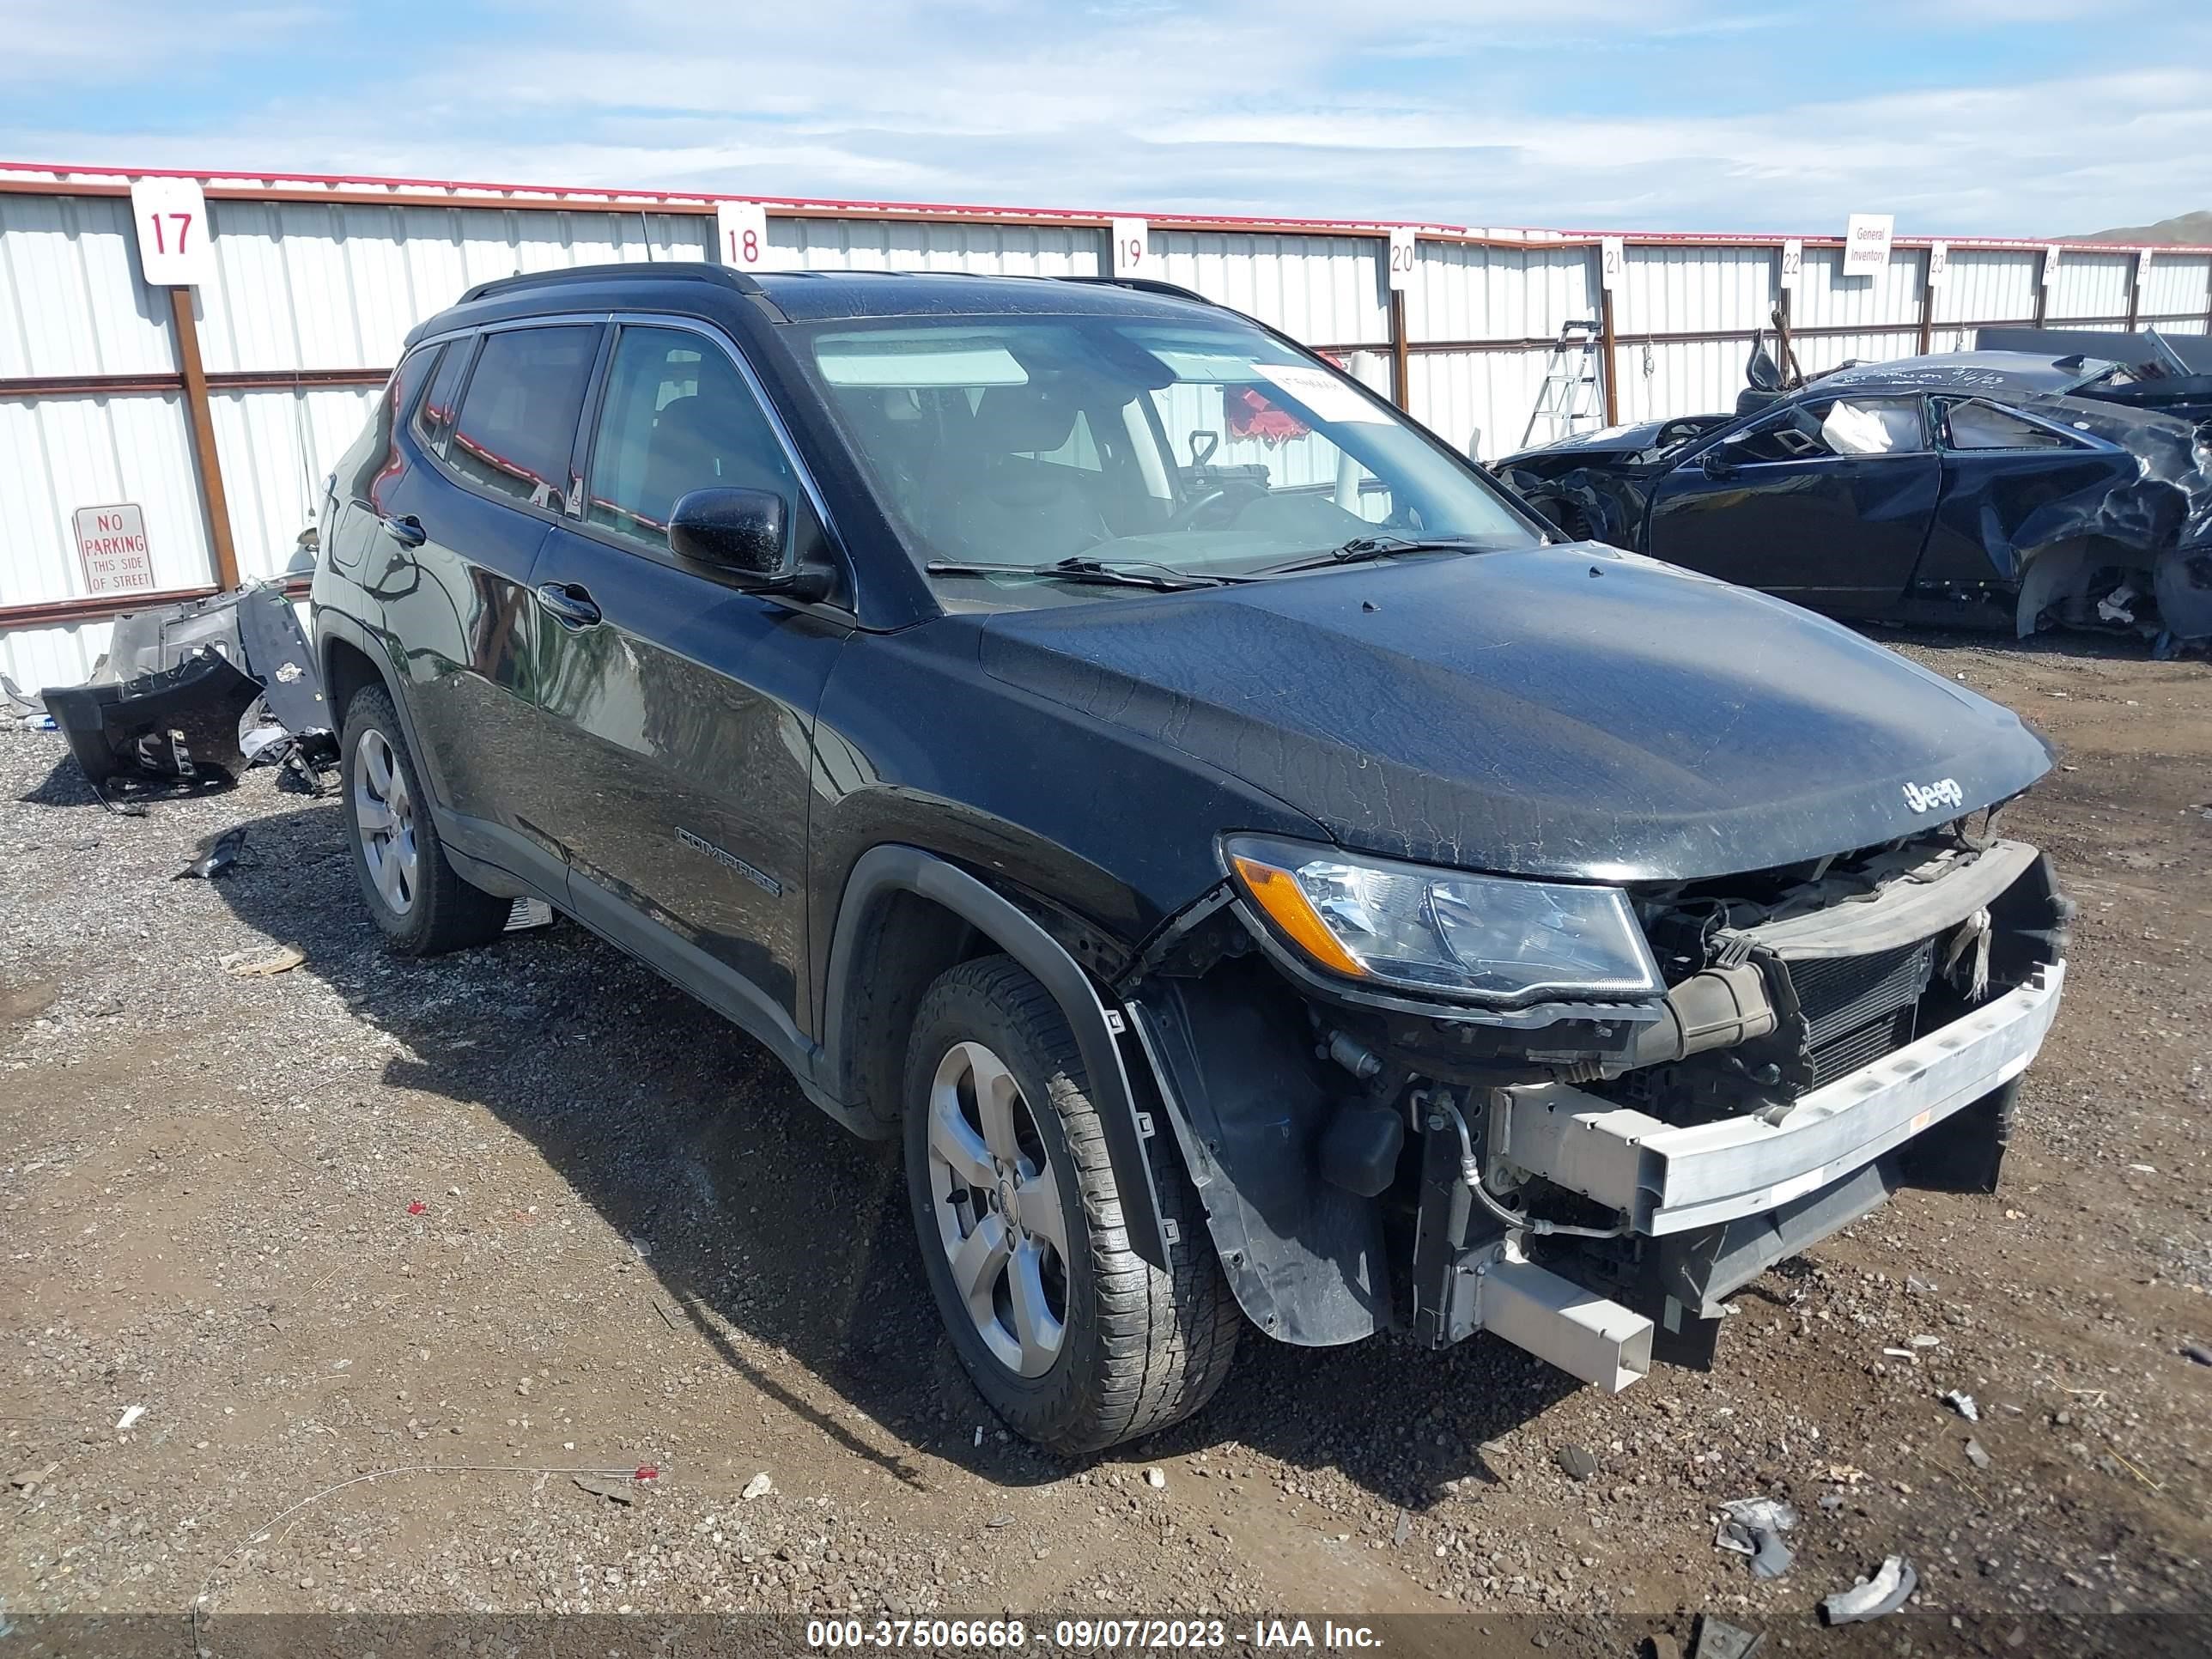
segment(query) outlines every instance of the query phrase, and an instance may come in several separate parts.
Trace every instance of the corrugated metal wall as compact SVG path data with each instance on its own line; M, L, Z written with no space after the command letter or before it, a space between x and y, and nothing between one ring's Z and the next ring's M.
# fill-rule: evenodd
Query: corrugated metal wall
M1419 343L1484 340L1554 339L1567 321L1595 321L1600 314L1595 255L1588 247L1504 247L1431 243L1418 247L1419 256L1405 297L1409 340Z
M1750 334L1767 325L1776 291L1776 254L1765 247L1663 245L1628 248L1615 294L1619 413L1625 422L1729 407L1741 386ZM1672 340L1658 337L1673 333L1721 334L1741 335L1741 339Z
M1933 319L1938 324L1963 320L1979 322L2031 321L2035 314L2039 255L2031 249L1953 249L1950 253L1947 279L1934 293Z
M2212 253L2154 254L2142 285L2141 308L2142 314L2154 317L2189 316L2192 328L2183 331L2203 331L2207 311L2212 311Z
M313 520L323 480L365 424L378 394L375 388L338 387L291 391L246 391L214 393L210 401L241 577L250 580L308 568L296 545L298 536Z
M1149 240L1158 278L1187 287L1261 320L1310 345L1352 347L1384 344L1390 336L1381 247L1375 240L1345 236L1304 236L1154 229Z
M769 222L769 259L781 268L914 270L1036 276L1092 276L1099 273L1105 252L1106 233L1091 228L830 219L775 219Z
M587 263L708 258L714 222L696 212L486 200L481 192L440 204L217 199L210 203L217 276L197 293L211 421L242 575L276 574L291 566L323 477L356 432L406 331L473 283L522 270ZM70 520L76 508L131 500L144 507L157 577L166 587L204 585L213 567L182 395L154 388L0 390L0 607L64 600L81 592ZM1404 300L1410 409L1449 441L1493 460L1519 447L1544 374L1546 342L1565 323L1601 315L1597 250L1585 243L1484 246L1431 237L1424 240ZM126 375L173 380L179 371L167 292L142 283L125 198L15 192L0 178L0 381ZM1778 289L1773 246L1631 239L1614 294L1618 407L1624 421L1730 408L1754 331L1766 327ZM1351 351L1362 380L1389 392L1392 325L1382 232L1201 229L1154 223L1150 236L1155 273L1254 315L1311 344ZM781 267L917 269L1036 275L1095 275L1106 267L1108 232L1099 226L769 212L770 260ZM1925 251L1899 247L1880 278L1844 278L1838 248L1808 247L1791 307L1802 367L1909 355L1917 345ZM1954 248L1948 284L1933 294L1934 347L1970 343L1959 325L2034 318L2039 248ZM2050 320L2126 316L2135 271L2132 252L2068 249L2046 295ZM105 623L0 634L0 669L31 685L82 679L106 641ZM2203 333L2212 298L2212 254L2160 252L2136 300L2169 331ZM1310 482L1302 454L1232 442L1223 459L1263 459L1286 481ZM313 386L319 373L365 383Z
M1797 334L1792 343L1800 368L1809 374L1852 361L1875 361L1909 355L1916 351L1925 252L1918 249L1893 249L1885 270L1878 275L1847 276L1842 270L1842 249L1807 248L1791 301L1792 326L1805 331L1848 330L1839 333L1814 331Z
M1553 434L1552 428L1540 427L1529 436L1530 417L1544 380L1547 354L1542 350L1421 352L1410 358L1410 409L1414 416L1455 446L1490 463Z
M2045 319L2053 325L2085 320L2125 321L2136 258L2134 252L2093 253L2069 248L2060 258L2049 284Z
M587 264L705 258L710 222L684 216L218 201L210 203L220 280L200 290L202 356L210 373L390 368L408 329L449 303L470 284L525 271Z
M1431 243L1419 245L1417 264L1406 293L1407 336L1415 347L1499 342L1487 349L1416 349L1410 359L1408 406L1414 416L1455 445L1493 461L1522 447L1544 376L1547 353L1528 343L1557 338L1564 325L1577 321L1595 325L1601 311L1596 253L1586 246L1502 247Z
M0 378L175 371L167 293L141 283L126 201L118 198L0 195Z
M79 586L71 515L80 507L134 502L143 509L155 579L163 587L188 587L206 582L210 559L180 392L103 398L67 397L31 400L0 399L0 604L69 594ZM0 670L26 687L77 683L87 677L106 639L105 623L82 629L21 630L0 636Z

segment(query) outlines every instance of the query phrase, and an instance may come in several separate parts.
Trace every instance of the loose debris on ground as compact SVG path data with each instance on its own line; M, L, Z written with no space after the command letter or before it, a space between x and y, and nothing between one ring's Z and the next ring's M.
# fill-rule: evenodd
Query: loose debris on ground
M1908 655L2021 709L2059 744L2063 764L2006 824L2052 848L2081 906L2066 1007L2029 1087L2003 1192L1988 1199L1911 1194L1738 1296L1713 1375L1666 1370L1610 1399L1486 1340L1437 1357L1394 1341L1319 1353L1250 1340L1224 1396L1199 1419L1121 1454L1069 1465L1012 1441L980 1404L938 1335L889 1154L847 1138L731 1027L565 921L433 963L388 957L362 915L335 806L253 771L236 788L107 817L54 736L0 727L0 1322L5 1338L0 1593L8 1612L515 1610L1251 1614L1465 1611L1538 1617L1551 1654L1626 1655L1647 1632L1692 1652L1700 1616L1802 1654L1850 1651L1856 1627L1821 1628L1820 1602L1903 1558L1918 1590L1865 1634L1935 1651L2085 1652L2124 1615L2132 1655L2197 1652L2209 1566L2212 1296L2212 684L2205 667L2058 646L1905 641ZM1790 1571L1765 1580L1712 1542L1722 1504L1747 1498L1789 1505ZM240 827L231 868L216 881L169 880L206 842ZM227 972L297 953L289 972Z

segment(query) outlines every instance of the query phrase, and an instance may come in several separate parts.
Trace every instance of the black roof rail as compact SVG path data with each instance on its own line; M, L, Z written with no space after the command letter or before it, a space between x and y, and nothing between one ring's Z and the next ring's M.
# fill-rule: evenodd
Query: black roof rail
M471 286L457 303L465 304L486 297L563 283L640 279L693 281L718 284L747 295L759 295L765 292L753 277L726 266L700 261L645 261L555 268L489 280Z
M1116 276L1058 276L1050 280L1101 286L1115 286L1139 291L1155 293L1195 301L1214 308L1228 308L1205 295L1181 285L1157 279Z

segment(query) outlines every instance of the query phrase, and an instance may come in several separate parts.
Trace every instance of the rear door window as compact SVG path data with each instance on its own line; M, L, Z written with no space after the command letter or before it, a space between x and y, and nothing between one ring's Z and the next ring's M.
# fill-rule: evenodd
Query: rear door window
M446 453L446 462L463 477L483 489L553 511L561 510L568 485L575 430L599 344L597 325L515 328L487 335L469 380Z
M2074 447L2066 437L2009 411L1986 403L1976 401L1949 405L1947 414L1948 447L1961 451L1990 450L2061 449Z

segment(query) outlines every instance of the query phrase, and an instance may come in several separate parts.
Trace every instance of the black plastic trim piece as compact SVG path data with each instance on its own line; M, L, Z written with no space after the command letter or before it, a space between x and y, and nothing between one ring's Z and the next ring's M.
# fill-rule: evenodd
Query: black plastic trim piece
M456 304L466 304L486 297L507 295L562 284L672 281L711 283L751 296L766 292L754 278L732 268L715 264L691 261L668 261L647 264L606 264L554 269L488 280L469 288Z
M1069 953L1026 914L971 875L930 853L904 845L880 845L857 860L845 886L830 960L829 982L834 992L828 1010L822 1077L838 1078L845 1039L843 999L834 993L857 945L858 932L880 896L900 891L915 893L960 915L1013 958L1052 994L1073 1031L1105 1133L1109 1158L1120 1190L1131 1247L1152 1266L1166 1269L1170 1249L1131 1084L1098 991Z

